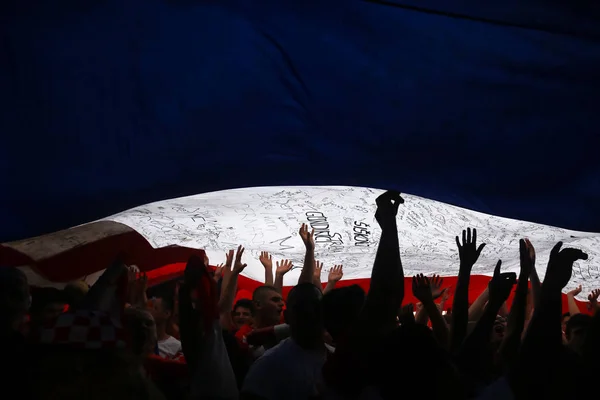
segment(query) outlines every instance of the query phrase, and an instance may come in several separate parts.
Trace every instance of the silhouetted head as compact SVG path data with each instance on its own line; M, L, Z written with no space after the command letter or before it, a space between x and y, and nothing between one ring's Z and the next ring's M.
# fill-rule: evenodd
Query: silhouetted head
M74 309L78 307L81 303L89 290L89 287L86 282L82 281L77 281L68 283L63 290L64 294L64 298L68 305L70 309Z
M155 322L157 326L166 326L166 325L172 317L174 312L174 296L164 293L160 293L151 299L151 306L150 311Z
M334 289L324 295L322 300L323 320L324 326L335 342L338 342L353 324L363 308L366 297L365 293L360 286L355 285Z
M281 315L284 305L283 297L274 286L263 285L254 290L252 299L254 308L254 313L253 318L257 328L272 326L279 324L281 320Z
M565 335L566 337L568 346L574 351L580 355L582 352L582 348L587 337L588 332L592 322L592 317L585 314L577 314L572 316L571 316L566 325Z
M498 315L495 320L491 334L490 341L494 348L498 348L504 339L505 334L507 325L507 319L499 315Z
M35 326L40 326L45 324L59 316L63 311L67 302L64 294L60 289L49 287L39 288L33 291L32 292L32 301L30 311L31 322Z
M464 394L458 371L452 362L449 354L439 345L428 327L418 324L404 326L400 326L377 344L373 356L369 357L370 383L378 389L384 399L394 399L408 387L415 387L426 388L427 392L426 398L436 399L441 398L459 399L464 398ZM426 374L413 373L422 370L428 370Z
M129 307L124 310L123 322L129 341L128 349L132 352L133 357L141 361L146 357L153 353L155 347L157 342L157 334L155 322L151 313L147 310L135 307Z
M321 290L311 283L302 283L294 287L289 293L287 300L287 306L285 312L285 318L290 327L292 338L302 346L310 347L314 345L322 345L324 332L321 303L322 295Z

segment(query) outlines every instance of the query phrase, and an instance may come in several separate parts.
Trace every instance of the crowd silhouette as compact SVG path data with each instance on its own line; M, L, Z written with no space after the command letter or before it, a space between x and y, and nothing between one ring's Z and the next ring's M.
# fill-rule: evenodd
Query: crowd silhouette
M468 295L471 272L485 248L475 229L467 228L455 238L460 262L451 308L447 303L450 294L441 276L412 276L412 293L419 303L406 303L403 269L397 231L397 211L404 201L398 192L388 191L378 197L375 217L382 230L368 292L356 285L335 287L343 277L342 265L331 266L324 288L320 278L324 265L315 259L314 233L304 224L298 232L306 250L299 279L285 299L282 293L284 275L293 268L290 260L275 260L265 251L259 257L265 269L265 284L257 288L250 299L236 300L238 278L245 268L243 247L227 252L225 263L212 269L207 258L190 257L182 277L149 289L146 275L117 259L90 288L82 282L72 282L62 290L51 288L30 288L24 274L18 268L0 267L1 332L5 345L3 383L4 399L254 399L258 400L331 399L518 399L577 398L587 394L600 358L600 315L597 301L600 288L589 293L588 309L580 310L574 299L581 287L567 293L569 313L563 314L561 294L571 277L574 262L588 258L581 250L563 247L561 241L552 248L543 284L537 276L535 246L525 238L519 241L520 273L504 272L499 259L487 289L470 305ZM506 301L514 293L511 304Z

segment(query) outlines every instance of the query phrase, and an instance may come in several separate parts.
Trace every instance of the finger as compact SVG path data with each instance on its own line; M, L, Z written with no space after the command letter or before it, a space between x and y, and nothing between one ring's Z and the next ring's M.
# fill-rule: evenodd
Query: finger
M486 244L484 243L482 243L478 248L476 252L477 257L479 257L479 256L484 248L485 248Z
M471 229L469 228L467 228L467 242L470 243L471 243Z
M500 274L501 267L502 261L500 260L499 259L494 270L494 277L498 277Z
M559 252L561 248L563 243L560 240L553 248L551 251L550 255L551 257L556 256Z
M527 249L527 247L526 243L524 239L520 239L519 242L519 250L521 255L527 254L526 253Z
M467 235L466 230L463 230L462 233L462 242L464 246L466 244L466 240L467 236L465 235Z
M472 242L475 243L476 243L477 239L477 231L474 227L473 231Z
M460 241L458 236L455 237L457 246L459 249L460 251L461 247Z

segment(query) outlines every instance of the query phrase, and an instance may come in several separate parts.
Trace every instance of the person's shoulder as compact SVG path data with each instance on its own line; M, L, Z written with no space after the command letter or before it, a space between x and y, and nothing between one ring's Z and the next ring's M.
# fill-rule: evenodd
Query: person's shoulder
M176 338L172 336L169 336L166 340L169 344L178 345L180 346L181 345L181 341Z
M298 351L298 347L291 338L288 338L283 340L276 345L269 349L265 351L261 358L266 357L273 357L286 356L290 354Z

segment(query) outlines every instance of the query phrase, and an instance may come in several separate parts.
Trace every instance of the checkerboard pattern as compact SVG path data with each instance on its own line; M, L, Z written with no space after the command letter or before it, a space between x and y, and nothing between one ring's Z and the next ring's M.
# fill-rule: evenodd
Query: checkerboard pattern
M52 324L42 329L39 335L39 342L44 344L59 345L63 345L74 348L85 349L101 349L124 348L126 344L125 336L125 332L120 323L111 319L109 315L102 312L83 310L77 310L77 311L64 313L59 316Z

